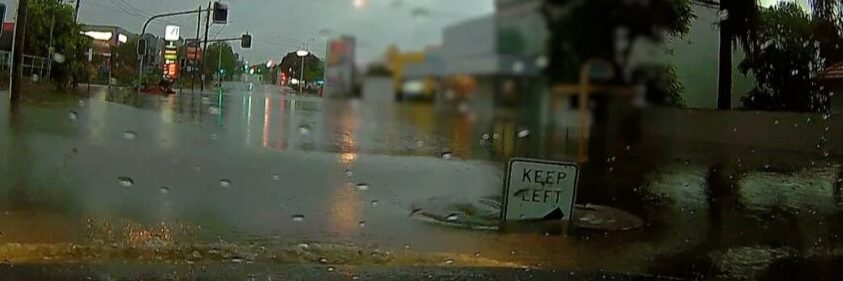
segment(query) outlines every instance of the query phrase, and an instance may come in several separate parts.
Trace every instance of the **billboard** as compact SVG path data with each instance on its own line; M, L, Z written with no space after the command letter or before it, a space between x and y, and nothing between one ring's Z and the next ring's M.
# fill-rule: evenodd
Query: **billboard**
M337 39L330 40L327 47L328 49L325 93L326 96L340 96L350 94L353 88L355 72L355 63L356 41L353 37L343 36Z

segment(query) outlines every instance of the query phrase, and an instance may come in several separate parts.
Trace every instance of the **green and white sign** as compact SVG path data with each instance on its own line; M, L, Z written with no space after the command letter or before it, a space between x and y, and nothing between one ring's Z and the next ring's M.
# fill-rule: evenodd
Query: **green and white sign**
M576 196L579 168L577 163L515 158L509 162L508 173L504 190L502 219L506 221L521 220L571 220Z

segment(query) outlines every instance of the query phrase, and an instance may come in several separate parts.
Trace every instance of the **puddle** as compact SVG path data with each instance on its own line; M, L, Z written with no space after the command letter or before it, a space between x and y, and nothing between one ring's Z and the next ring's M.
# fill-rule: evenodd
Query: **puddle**
M411 217L420 221L451 227L463 228L477 230L499 230L501 205L498 197L489 197L472 200L468 199L457 199L453 197L435 197L424 202L413 204ZM574 216L572 220L575 227L585 229L609 231L626 231L641 228L643 224L643 220L627 212L612 207L589 204L575 206ZM553 223L550 221L536 222L542 225Z

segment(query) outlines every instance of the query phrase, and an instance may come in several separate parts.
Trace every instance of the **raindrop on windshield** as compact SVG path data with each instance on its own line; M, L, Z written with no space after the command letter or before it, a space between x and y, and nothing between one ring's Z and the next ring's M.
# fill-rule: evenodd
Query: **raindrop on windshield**
M457 221L459 218L460 217L456 214L451 214L447 217L447 221L452 222Z
M356 185L357 190L364 191L368 190L370 187L370 185L365 183L360 183Z
M280 179L280 175L276 174L274 174L271 176L272 180L277 181L281 180Z
M305 125L301 125L303 126L298 127L298 131L300 135L306 135L310 134L311 130L311 128Z
M481 253L479 252L475 252L474 255L474 257L480 257Z
M447 265L450 265L454 263L454 260L452 259L447 259L443 262Z
M161 194L165 194L165 195L170 193L170 188L165 186L161 186L163 187L160 187L160 192Z
M226 188L231 186L231 181L227 179L222 179L219 181L219 185L222 187Z
M74 111L70 111L68 114L68 119L71 121L76 121L78 117L78 114Z
M328 272L333 272L335 271L335 267L333 266L329 266L327 269Z
M500 139L500 134L498 133L494 133L492 137L494 138L492 139L498 140L496 139Z
M519 131L517 135L520 138L524 138L530 135L530 131L526 129L523 130Z
M350 177L353 176L353 171L350 169L346 169L345 172L346 176Z
M320 259L319 257L319 262L324 264L328 262L327 258L323 257L321 257Z
M377 200L373 200L370 202L372 206L377 206L379 203L379 201Z
M777 119L775 120L774 121L774 125L779 125L780 123L781 122Z
M448 160L452 159L453 156L451 152L443 152L441 155L442 158L446 160Z
M219 107L214 106L210 106L212 107L209 107L208 112L212 115L218 115L220 114L220 110Z
M359 276L355 275L354 275L350 278L353 280L359 280L360 278Z
M135 132L133 131L128 131L128 130L123 133L123 137L128 140L132 140L136 139L137 136Z
M125 187L129 187L133 186L134 182L133 179L132 179L128 177L119 177L118 179L121 186Z
M292 220L296 222L300 222L304 221L305 218L304 215L298 214L292 216Z
M360 221L359 224L360 227L365 227L365 221Z

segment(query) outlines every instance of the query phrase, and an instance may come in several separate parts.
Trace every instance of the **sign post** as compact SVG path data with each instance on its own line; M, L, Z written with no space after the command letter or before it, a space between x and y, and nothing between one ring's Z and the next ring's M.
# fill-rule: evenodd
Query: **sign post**
M579 174L579 166L575 163L516 158L509 161L508 172L503 197L503 204L502 221L527 220L562 220L571 221L573 213Z

